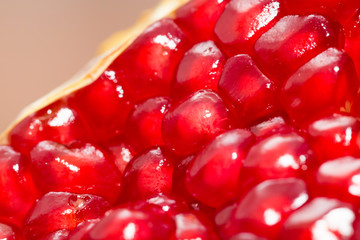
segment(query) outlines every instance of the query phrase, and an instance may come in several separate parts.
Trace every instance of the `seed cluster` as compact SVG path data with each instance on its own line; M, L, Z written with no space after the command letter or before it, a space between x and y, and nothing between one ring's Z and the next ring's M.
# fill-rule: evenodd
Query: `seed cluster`
M153 239L160 240L219 240L289 240L325 239L354 240L360 238L360 95L360 2L356 0L192 0L177 10L174 19L164 18L152 24L131 43L94 82L29 115L14 127L8 136L9 145L0 146L0 240L110 240L114 239L135 240Z

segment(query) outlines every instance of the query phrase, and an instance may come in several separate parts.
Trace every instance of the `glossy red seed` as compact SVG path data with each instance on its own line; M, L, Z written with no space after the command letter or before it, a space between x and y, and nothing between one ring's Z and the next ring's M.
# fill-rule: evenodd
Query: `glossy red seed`
M297 70L286 82L282 91L282 102L285 110L292 121L296 122L297 125L301 125L317 117L342 110L350 111L350 106L354 99L359 85L359 81L356 74L352 60L345 52L332 48L330 48L314 58Z
M242 54L230 58L226 63L218 86L220 95L233 109L234 115L238 116L236 124L242 127L258 119L263 118L277 110L279 104L277 103L278 87L260 71L250 56Z
M336 240L345 239L356 239L358 238L353 238L355 230L353 225L355 221L356 213L354 209L349 205L334 199L326 198L316 198L295 212L285 221L282 232L279 239L283 240L287 239L297 240L320 239L332 239Z
M122 196L128 200L138 200L146 198L158 193L163 193L167 194L172 192L172 185L174 162L174 158L165 150L161 148L155 148L146 151L143 153L137 156L130 162L125 170L123 178L123 184L124 190Z
M302 14L300 15L315 13L330 17L335 19L341 22L345 22L349 18L355 13L356 9L360 7L359 1L355 0L304 0L300 1L290 0L284 0L285 5L289 12L293 14Z
M164 118L162 128L162 135L166 145L174 150L174 152L180 155L189 155L195 153L219 134L225 131L229 128L229 116L228 111L220 97L214 92L210 90L201 90L189 96L182 102L168 111Z
M285 80L301 66L320 53L330 47L343 47L343 37L340 28L337 24L330 22L322 16L317 15L301 16L294 16L290 15L282 18L268 31L263 34L256 42L254 46L255 54L255 60L258 61L262 69L271 76L273 81L282 82Z
M306 177L314 169L314 157L313 152L304 138L295 133L287 133L283 134L275 134L257 143L250 149L248 154L243 163L243 186L247 189L255 183L257 183L263 180L288 177Z
M181 99L185 97L190 94L202 89L211 89L217 92L217 86L225 61L225 57L223 54L218 48L213 41L207 41L196 44L188 51L187 51L179 64L177 72L176 79L172 86L172 94L173 98L177 99Z
M11 226L6 224L0 223L0 239L3 240L23 240L23 238L19 231Z
M322 164L317 171L315 177L316 185L310 187L313 193L313 194L322 195L336 198L340 200L348 202L355 206L359 206L360 192L359 180L360 176L360 159L355 158L348 156L328 161Z
M176 72L177 67L183 55L190 47L187 37L174 22L172 19L165 18L156 22L147 28L114 62L111 66L115 68L121 77L126 82L132 97L137 101L142 101L154 96L168 96L170 93L170 86ZM114 110L114 106L109 105Z
M216 218L216 221L220 228L221 234L224 239L227 239L236 234L243 232L249 232L270 239L278 239L279 234L283 223L288 215L302 206L306 203L309 197L307 192L306 185L302 180L294 178L288 178L284 179L270 180L261 183L247 193L244 198L237 202L233 209L224 209L229 212L226 214L220 212Z
M68 238L69 232L70 231L65 229L63 230L59 230L52 233L46 235L38 239L41 240L67 240Z
M121 74L113 68L109 67L98 79L91 84L73 93L69 97L69 104L78 111L80 116L88 126L88 131L96 142L110 139L122 133L124 129L125 122L132 105L132 98Z
M200 41L212 39L216 39L215 38L213 31L215 25L224 8L228 1L229 0L192 0L176 10L176 15L175 22L187 33L189 37L196 41Z
M82 240L86 239L85 237L91 230L100 220L101 219L95 219L91 220L85 221L81 223L69 233L68 238L68 240Z
M24 232L26 239L35 239L61 229L72 230L80 223L86 220L100 218L110 206L109 203L102 198L94 195L84 194L75 194L63 192L50 192L41 197L29 213L28 217L24 223Z
M135 106L133 110L130 114L127 120L125 134L127 141L136 151L140 151L144 149L161 145L165 145L164 144L161 133L161 127L163 118L165 114L171 106L171 100L167 97L158 97L154 98L151 98Z
M107 148L109 152L112 157L113 161L117 167L119 171L121 176L122 176L124 172L127 165L130 161L135 155L136 153L129 145L122 142L118 143L113 143L107 146Z
M360 152L360 122L355 118L351 116L342 114L334 114L334 115L317 120L310 124L308 128L309 142L316 156L318 161L323 161L340 157L348 155L355 156L359 156Z
M269 119L256 125L251 127L250 129L257 139L263 139L274 134L279 133L286 133L293 132L294 128L281 116L277 116Z
M164 215L152 214L149 212L142 210L135 210L123 208L119 208L111 211L98 223L93 228L86 237L87 240L99 240L128 239L134 240L141 239L150 239L165 240L174 239L175 225L174 221L168 216Z
M205 204L212 207L219 207L232 200L238 195L239 187L239 180L242 169L242 164L248 149L253 143L255 139L251 132L247 130L236 129L227 132L219 136L202 150L199 153L191 164L186 174L186 185L187 189L196 199Z
M11 223L17 226L21 226L24 218L30 208L35 201L39 194L33 182L28 165L25 160L21 155L21 154L15 151L9 146L0 146L0 221L3 221Z
M77 193L87 193L102 196L111 202L115 202L120 193L121 176L116 167L115 164L111 163L103 151L91 144L81 144L78 146L69 148L51 141L42 141L31 152L31 163L32 173L38 187L45 193L51 191L65 191Z
M24 154L28 155L31 149L39 142L43 140L51 140L66 144L70 143L75 140L87 138L87 134L85 129L83 129L83 124L75 110L69 107L65 101L60 100L30 115L24 119L13 128L9 135L10 144L18 151Z
M255 41L279 19L282 13L282 4L280 0L231 0L226 6L222 14L216 24L214 31L221 44L220 45L229 56L241 53L245 53L252 54Z
M176 225L176 240L186 240L190 239L203 240L215 240L219 239L214 230L213 225L210 220L206 218L202 213L193 211L195 212L178 213L174 218Z

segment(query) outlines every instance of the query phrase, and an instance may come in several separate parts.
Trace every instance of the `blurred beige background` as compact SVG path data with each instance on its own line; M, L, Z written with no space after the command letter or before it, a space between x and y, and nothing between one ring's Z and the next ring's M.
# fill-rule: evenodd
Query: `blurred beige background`
M138 18L144 10L153 7L160 0L134 0L130 1L122 0L33 0L29 1L19 0L0 0L0 133L4 130L23 108L71 77L95 54L99 44L113 33L131 26Z

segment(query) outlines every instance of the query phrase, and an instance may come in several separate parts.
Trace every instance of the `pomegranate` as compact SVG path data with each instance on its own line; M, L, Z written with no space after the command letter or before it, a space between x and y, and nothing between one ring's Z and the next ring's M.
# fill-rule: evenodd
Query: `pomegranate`
M93 65L85 74L30 106L0 137L0 240L105 240L110 239L137 240L154 239L163 240L237 240L318 239L359 240L360 231L360 2L356 0L167 0L133 28L122 42Z

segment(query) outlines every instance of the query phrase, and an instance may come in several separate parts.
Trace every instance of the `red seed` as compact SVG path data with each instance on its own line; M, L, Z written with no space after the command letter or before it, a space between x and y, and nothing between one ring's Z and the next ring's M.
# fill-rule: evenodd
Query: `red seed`
M91 144L80 144L77 146L69 148L51 141L42 141L31 152L31 166L33 175L37 185L44 193L51 191L66 191L76 193L87 193L101 196L114 203L120 194L120 188L121 176L115 165L111 163L103 151Z
M132 97L129 92L128 88L126 84L118 70L111 67L109 67L98 79L91 84L73 93L69 97L69 105L76 109L83 120L88 126L89 135L91 135L96 142L101 141L108 140L122 133L124 130L125 121L132 106Z
M282 91L282 103L290 119L298 125L303 125L307 122L320 116L326 115L334 112L349 111L349 107L354 100L359 85L359 81L356 75L353 63L350 57L344 52L330 47L329 49L320 54L298 69L286 82Z
M360 192L359 180L360 176L360 159L355 158L348 156L328 161L322 164L317 171L315 177L316 184L310 188L314 194L332 197L338 199L342 201L348 202L357 207L359 206Z
M359 143L360 137L360 122L355 118L351 116L342 114L333 114L331 116L319 119L310 124L308 128L309 142L315 154L318 161L324 161L348 155L355 156L359 156L360 152L360 147Z
M218 86L220 95L231 106L234 113L237 117L237 125L242 126L240 127L246 126L250 123L270 115L276 111L279 104L277 100L278 91L278 87L260 71L250 56L242 54L243 55L237 55L229 59L226 63Z
M173 149L175 153L186 156L196 152L213 139L219 134L225 131L229 128L229 120L228 111L220 97L214 92L210 90L201 90L191 95L178 105L169 110L165 116L163 122L162 131L162 135L166 145Z
M338 25L329 21L322 16L317 15L301 16L294 16L290 15L282 18L268 31L263 34L256 42L254 47L255 53L255 60L258 61L262 69L271 76L273 80L280 83L285 80L301 66L320 53L330 47L343 47L343 41L342 33Z
M306 203L309 197L307 191L305 183L299 179L293 178L284 179L270 180L261 183L247 193L244 198L237 202L234 208L225 209L226 214L220 212L216 218L216 221L220 228L221 234L224 239L227 239L236 234L243 232L250 232L268 239L278 239L282 225L288 215L302 206Z
M139 102L155 96L168 96L170 93L170 86L176 72L177 66L186 50L191 47L188 42L187 37L177 25L171 19L165 18L154 23L145 30L114 62L111 66L115 68L130 90L132 98ZM114 110L114 107L110 105Z
M242 169L242 164L248 149L254 141L254 136L247 130L236 129L227 132L219 136L202 150L195 158L191 164L186 174L186 186L188 190L196 199L205 204L212 207L219 207L232 200L238 195L239 187L239 180Z
M39 142L43 140L52 140L64 144L68 144L79 139L87 139L87 135L86 131L83 127L83 123L80 119L78 113L73 108L69 107L64 100L60 100L30 115L24 119L13 128L9 135L11 146L15 149L23 154L28 155L31 149Z
M241 53L245 53L252 54L255 41L266 31L275 24L282 14L282 4L280 0L231 0L226 6L222 14L216 24L214 31L221 44L220 45L229 56Z
M172 86L172 96L176 99L182 99L190 94L202 89L211 89L217 92L217 87L218 83L225 61L225 57L223 54L218 48L213 41L207 41L196 44L188 51L187 51L179 64L176 79Z
M176 16L175 21L193 40L198 41L213 39L215 38L213 31L215 25L225 6L229 0L192 0L176 10Z
M246 189L263 180L270 179L292 177L306 177L314 170L314 157L313 152L304 138L295 133L287 133L285 134L275 134L257 143L250 149L248 154L243 163L243 174L242 178L243 184Z
M127 200L138 200L150 197L158 193L163 193L167 194L172 192L172 180L174 164L174 159L165 149L159 148L155 148L146 151L133 159L128 165L124 172L123 181L124 191L122 195Z
M126 125L125 135L128 142L133 148L139 152L147 148L159 146L164 144L161 133L161 127L163 118L166 113L171 105L171 100L166 97L158 97L154 98L151 98L135 106L133 110L130 114Z
M8 222L20 227L22 226L23 219L35 201L39 194L35 186L27 163L20 153L16 152L9 146L0 146L0 221Z
M110 206L109 203L102 198L94 195L85 194L81 195L63 192L50 192L41 197L29 213L28 217L24 223L24 234L27 239L36 239L58 230L66 229L67 230L72 230L80 223L86 220L100 218Z

